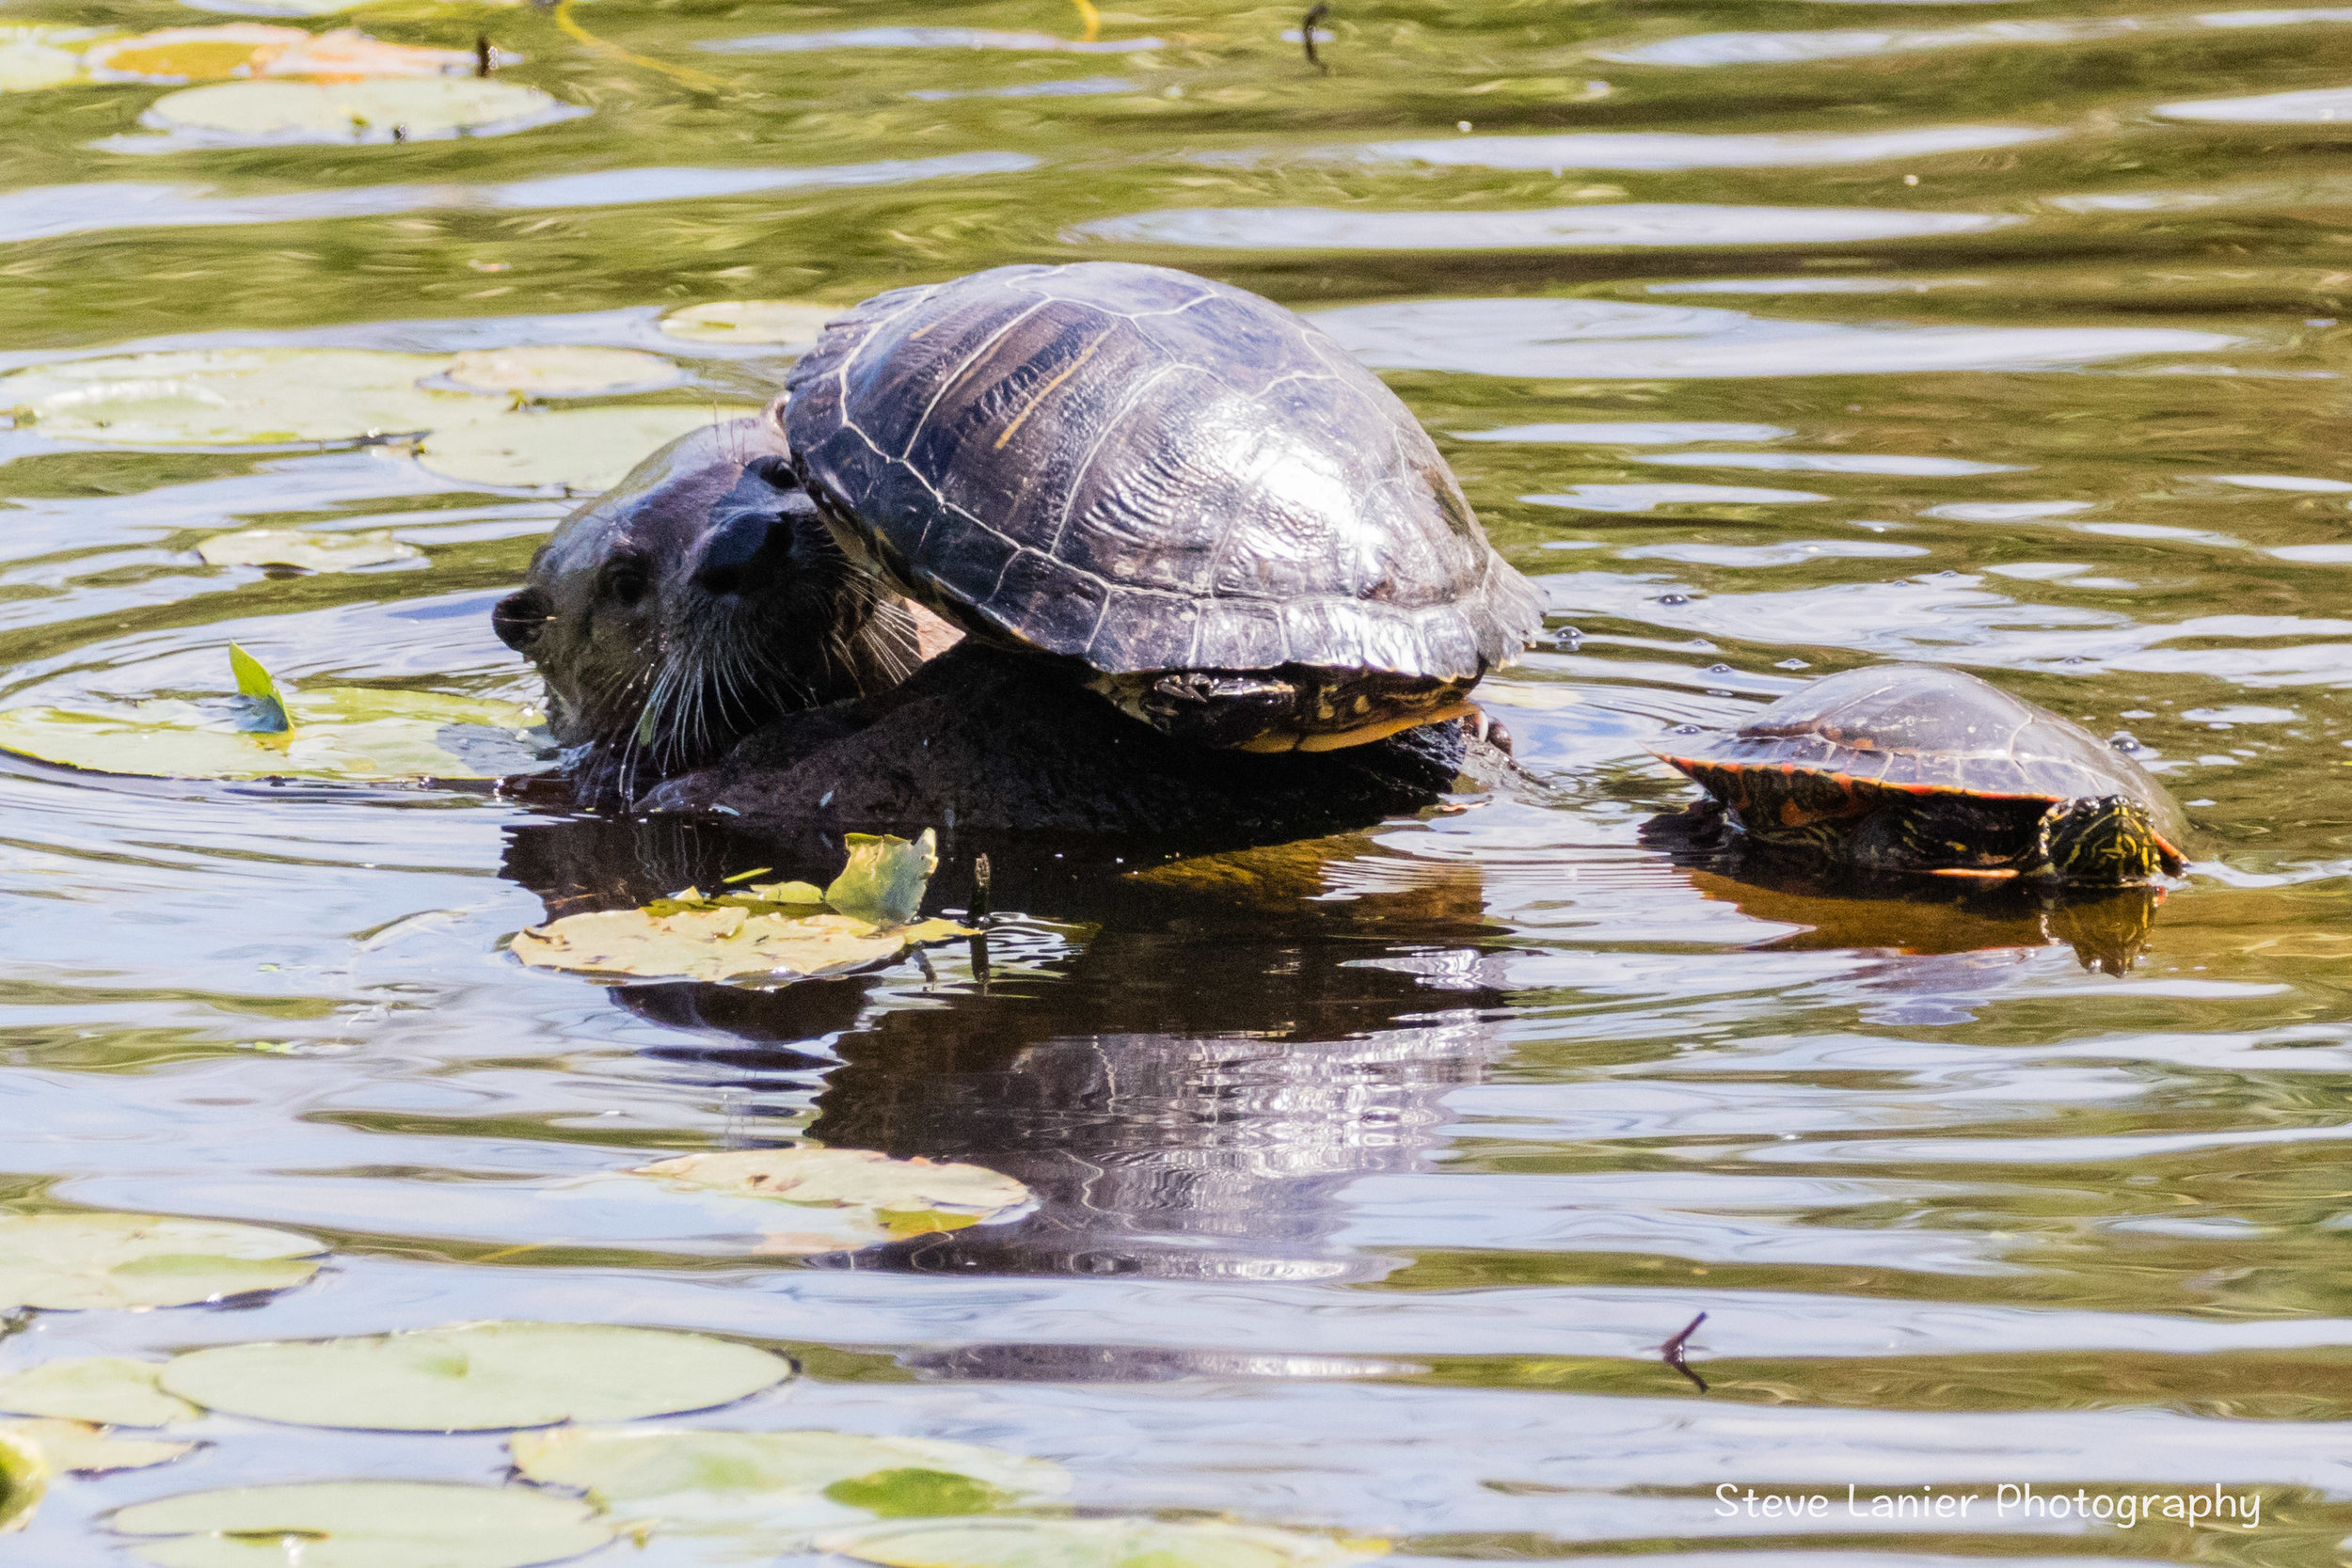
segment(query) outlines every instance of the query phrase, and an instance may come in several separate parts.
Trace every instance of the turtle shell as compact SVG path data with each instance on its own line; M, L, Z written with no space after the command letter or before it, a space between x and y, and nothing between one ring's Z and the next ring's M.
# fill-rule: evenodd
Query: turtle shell
M847 547L976 635L1082 663L1107 694L1166 729L1152 694L1200 707L1256 705L1240 726L1194 725L1214 743L1247 744L1263 730L1331 736L1454 701L1487 670L1509 661L1542 623L1538 593L1493 551L1442 457L1398 398L1323 331L1262 297L1174 270L1124 263L1009 266L877 296L834 321L790 373L784 426L803 481ZM1168 682L1182 673L1272 674L1263 680Z
M2125 755L2074 723L1966 673L1941 667L1899 664L1861 669L1820 679L1772 705L1739 729L1671 736L1648 748L1738 811L1751 830L1767 836L1776 825L1797 830L1842 816L1858 818L1894 795L1958 797L1989 804L2013 802L2027 822L2057 802L2122 795L2145 807L2166 849L2181 856L2187 828L2176 803L2157 781Z

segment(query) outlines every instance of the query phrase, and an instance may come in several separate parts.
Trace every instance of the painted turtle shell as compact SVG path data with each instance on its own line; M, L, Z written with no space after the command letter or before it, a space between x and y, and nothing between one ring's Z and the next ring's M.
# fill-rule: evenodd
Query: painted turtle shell
M1180 737L1254 750L1333 749L1455 715L1483 673L1512 659L1542 623L1537 591L1493 551L1442 457L1399 399L1331 338L1295 314L1246 292L1159 266L1092 262L1009 266L876 296L833 323L789 375L784 422L798 473L848 551L977 637L1055 657L1131 714Z
M1936 666L1893 665L1856 670L1820 680L1773 705L1737 730L1676 733L1649 748L1712 794L1749 835L1763 842L1808 847L1853 863L1886 870L2020 874L2102 884L2140 881L2183 869L2187 834L2182 812L2158 782L2125 755L2074 723L1960 672Z

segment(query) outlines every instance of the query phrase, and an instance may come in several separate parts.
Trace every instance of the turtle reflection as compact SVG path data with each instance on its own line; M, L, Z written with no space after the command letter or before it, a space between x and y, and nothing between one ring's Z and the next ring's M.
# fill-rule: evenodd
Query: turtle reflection
M649 1047L734 1085L770 1092L800 1083L816 1091L812 1135L830 1145L978 1163L1020 1178L1039 1195L1041 1209L1022 1223L948 1233L855 1257L856 1267L1341 1282L1378 1279L1402 1260L1361 1252L1345 1240L1347 1187L1361 1177L1413 1169L1435 1141L1448 1090L1479 1081L1499 1046L1487 1021L1499 991L1431 987L1382 960L1432 946L1459 951L1485 919L1477 868L1382 855L1365 836L1350 835L1274 849L1162 864L1143 874L1020 845L990 844L996 907L1040 911L1089 928L1048 962L999 969L985 988L952 978L910 1006L904 972L763 990L685 983L616 989L623 1007L707 1040ZM656 822L553 822L519 830L508 853L508 872L541 893L553 912L629 902L749 865L805 876L769 841L728 840L723 828ZM1075 1370L1040 1347L1035 1375L1157 1377L1189 1370L1162 1363ZM932 903L961 904L975 844L946 845ZM996 931L997 947L1018 944L1016 921Z

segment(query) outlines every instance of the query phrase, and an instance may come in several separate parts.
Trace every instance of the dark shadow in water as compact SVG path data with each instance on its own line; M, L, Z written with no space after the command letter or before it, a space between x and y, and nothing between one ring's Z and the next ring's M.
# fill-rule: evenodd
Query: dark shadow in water
M1764 845L1724 829L1719 810L1703 805L1656 817L1642 827L1641 839L1687 870L1693 888L1707 897L1729 903L1755 919L1804 927L1769 946L1804 950L1888 949L1916 954L1944 954L2069 943L2086 970L2119 974L2131 970L2145 949L2166 891L2163 887L2067 888L2019 879L1888 875L1838 867L1799 853Z
M1493 1053L1498 991L1431 990L1410 974L1363 962L1426 948L1472 945L1487 931L1476 867L1405 861L1351 835L1215 858L1136 867L1071 848L960 840L946 846L928 908L961 906L973 852L991 853L995 908L1089 927L1055 958L999 970L991 984L942 983L933 1006L872 1006L873 978L803 984L766 992L708 984L660 984L614 989L618 1005L710 1041L656 1051L736 1073L741 1085L828 1065L814 1135L830 1145L978 1163L1020 1178L1041 1200L1033 1217L829 1260L839 1267L1213 1279L1351 1281L1379 1278L1398 1260L1362 1253L1344 1240L1344 1188L1362 1176L1413 1169L1431 1143L1448 1089L1479 1080ZM619 906L755 867L819 879L840 851L779 844L696 822L548 821L514 832L505 868L558 912ZM1134 1361L1095 1348L996 1347L984 1375L1154 1379L1206 1370L1161 1351ZM1312 895L1365 889L1338 902Z

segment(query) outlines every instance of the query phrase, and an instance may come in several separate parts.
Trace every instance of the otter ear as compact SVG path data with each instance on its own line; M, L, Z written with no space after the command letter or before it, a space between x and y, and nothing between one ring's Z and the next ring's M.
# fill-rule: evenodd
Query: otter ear
M492 611L492 628L502 642L517 652L528 653L552 616L551 601L543 590L528 586L500 600Z

